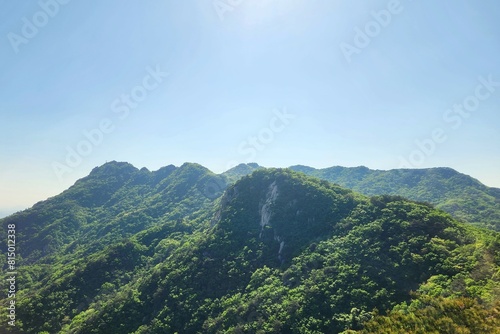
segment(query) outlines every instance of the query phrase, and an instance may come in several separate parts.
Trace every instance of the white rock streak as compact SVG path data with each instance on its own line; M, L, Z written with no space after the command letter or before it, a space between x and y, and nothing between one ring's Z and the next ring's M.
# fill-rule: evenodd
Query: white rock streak
M276 182L274 181L269 187L266 197L265 203L262 206L260 210L260 214L261 218L260 222L261 230L259 237L260 239L262 236L263 230L266 225L269 225L269 223L271 216L271 206L276 199L278 195L278 188Z
M279 194L278 187L275 181L269 186L266 196L265 201L260 210L260 218L261 216L260 223L261 229L260 233L259 238L262 238L262 234L265 227L266 226L270 225L270 219L272 214L271 207L274 202ZM281 262L282 260L282 251L285 245L285 241L279 236L275 235L274 240L278 242L280 245L278 253L278 257Z

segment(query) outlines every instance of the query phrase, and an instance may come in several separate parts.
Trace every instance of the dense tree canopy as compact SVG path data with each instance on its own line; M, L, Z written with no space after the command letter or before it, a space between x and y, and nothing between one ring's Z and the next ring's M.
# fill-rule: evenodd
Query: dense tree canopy
M256 170L228 187L228 177L217 175L196 164L186 164L178 168L171 166L153 172L114 162L98 168L60 195L38 204L31 209L1 220L2 227L16 223L19 238L17 317L15 329L1 321L0 332L43 333L282 333L469 333L492 332L499 327L500 293L500 234L461 223L432 205L387 195L367 197L328 182L286 169L243 168L241 175ZM1 308L0 318L7 319L7 308ZM6 281L2 278L1 291L6 291Z

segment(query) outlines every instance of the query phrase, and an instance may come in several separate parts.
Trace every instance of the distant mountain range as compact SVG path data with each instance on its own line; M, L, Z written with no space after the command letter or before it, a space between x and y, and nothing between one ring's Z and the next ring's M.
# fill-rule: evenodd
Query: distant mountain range
M1 220L0 247L7 250L8 228L15 225L16 247L16 297L2 295L1 301L5 306L15 297L16 327L0 322L1 333L316 333L400 333L402 327L407 332L453 332L494 333L500 326L500 235L498 231L499 189L489 188L470 177L449 169L374 171L363 167L353 168L334 167L320 170L303 166L294 166L288 169L263 168L255 164L242 164L218 176L199 164L187 163L179 167L168 166L153 172L120 162L110 162L96 169L61 194ZM0 278L0 291L9 291L7 257L2 257L3 274ZM0 318L7 319L10 311L4 306L0 311ZM463 221L457 219L425 202L432 203Z

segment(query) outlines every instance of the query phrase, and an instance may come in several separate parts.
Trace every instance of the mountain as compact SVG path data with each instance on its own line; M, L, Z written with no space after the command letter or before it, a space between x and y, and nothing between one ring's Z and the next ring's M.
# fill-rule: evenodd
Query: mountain
M402 196L417 201L429 202L439 208L450 213L457 219L461 221L500 231L500 189L488 187L468 175L462 174L450 168L408 169L397 169L385 171L379 170L372 170L365 167L356 167L350 168L337 166L323 169L316 169L305 166L292 166L290 169L326 180L369 196L386 194Z
M448 214L425 203L411 201L399 196L366 196L327 181L288 169L265 169L256 165L240 166L224 175L217 175L200 165L188 163L179 167L169 166L153 172L124 163L112 162L95 169L63 193L24 211L0 220L2 227L0 245L5 250L8 226L16 225L17 255L16 327L0 321L0 332L5 333L333 333L363 331L384 333L401 331L397 328L427 328L427 332L494 332L500 325L500 233L456 221ZM9 291L4 259L0 290ZM7 319L9 309L0 309L0 318ZM13 298L2 296L2 302L5 306Z
M223 178L214 174L201 165L188 163L180 167L166 166L155 172L151 172L144 168L140 170L127 163L111 162L92 170L89 176L79 180L71 187L59 195L34 205L31 209L20 212L3 220L6 224L17 223L18 246L22 251L23 259L29 263L34 262L51 254L56 250L66 249L70 252L81 245L94 250L101 248L111 240L128 237L151 226L167 220L172 221L186 219L194 220L198 216L207 214L206 210L211 202L222 193L219 189L213 189L213 184L224 184Z
M230 184L234 183L244 176L248 175L257 170L265 168L255 163L251 163L245 164L242 163L232 168L221 174L221 175L225 177L228 184Z

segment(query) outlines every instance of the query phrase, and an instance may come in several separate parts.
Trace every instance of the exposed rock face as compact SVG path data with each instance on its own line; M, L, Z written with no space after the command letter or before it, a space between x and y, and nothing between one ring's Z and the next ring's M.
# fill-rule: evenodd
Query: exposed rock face
M280 247L278 253L278 258L282 263L284 260L282 256L282 251L285 245L285 241L279 236L277 236L276 235L275 240L280 243Z
M261 208L260 209L260 215L261 219L260 221L261 231L259 237L262 238L262 233L264 229L265 226L269 225L270 220L271 216L271 207L274 202L278 196L279 192L278 191L278 187L276 183L276 181L275 181L269 186L265 201Z
M266 196L264 203L261 207L259 212L261 220L260 221L261 230L258 238L262 238L262 236L265 226L270 226L270 220L272 215L271 208L277 198L279 194L278 186L277 185L275 180L269 187ZM280 246L277 256L280 261L283 262L282 251L285 245L285 242L281 236L277 235L275 230L274 240L278 242Z

